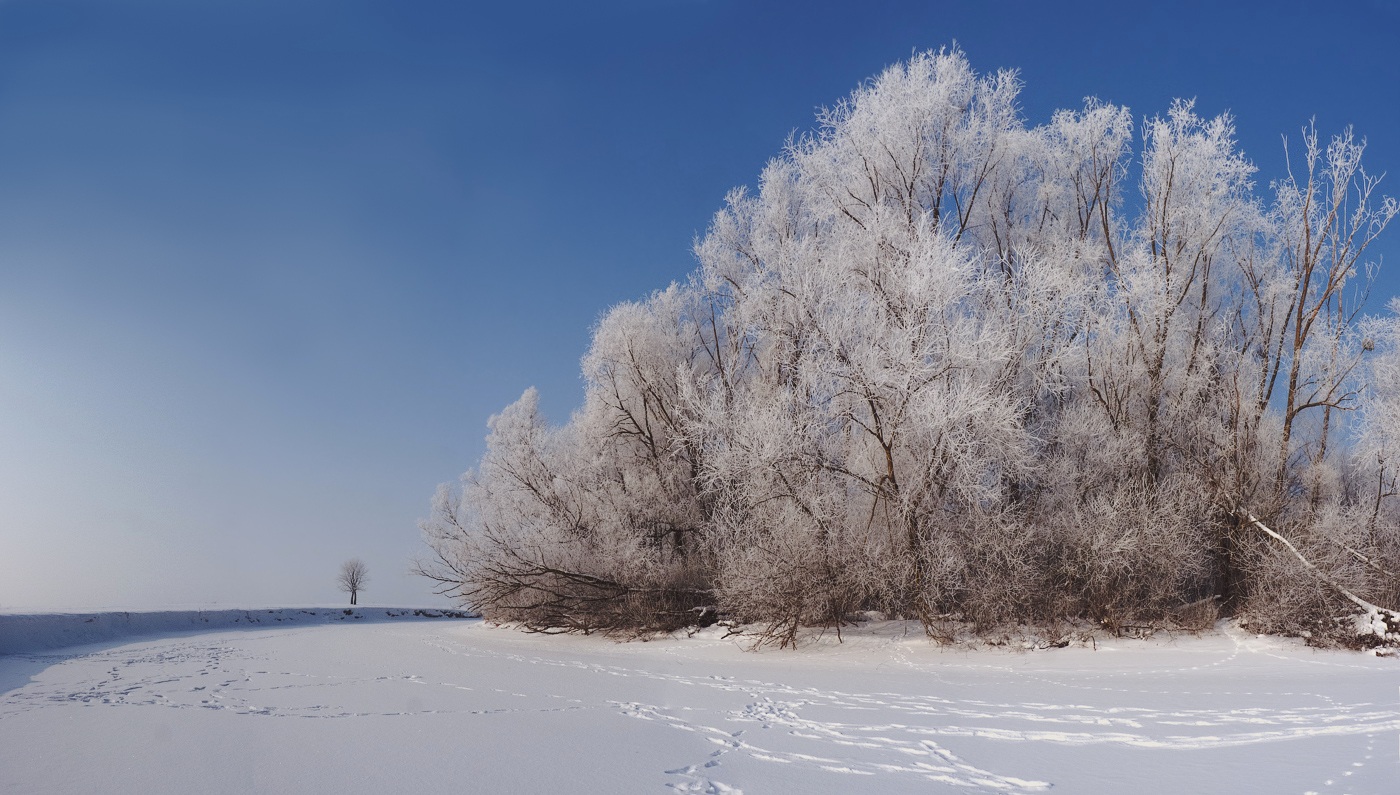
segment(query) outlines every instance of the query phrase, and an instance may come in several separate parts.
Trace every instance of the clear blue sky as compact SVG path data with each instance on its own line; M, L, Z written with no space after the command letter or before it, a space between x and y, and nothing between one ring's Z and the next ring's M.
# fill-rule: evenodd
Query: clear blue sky
M958 42L977 70L1020 69L1024 113L1033 124L1091 94L1143 114L1164 113L1174 97L1196 97L1202 114L1231 110L1262 185L1283 170L1281 138L1315 116L1326 134L1352 123L1370 142L1366 161L1400 195L1400 7L1394 0L1320 3L1090 3L792 2L669 0L588 3L240 2L8 0L0 3L0 607L337 602L332 575L342 559L359 555L371 566L370 602L433 603L426 583L405 575L433 487L475 464L490 415L536 384L548 415L561 422L582 397L577 364L600 312L681 278L694 266L688 249L732 186L750 184L791 131L810 128L815 110L911 52ZM1376 293L1400 295L1400 228L1378 250L1390 266Z

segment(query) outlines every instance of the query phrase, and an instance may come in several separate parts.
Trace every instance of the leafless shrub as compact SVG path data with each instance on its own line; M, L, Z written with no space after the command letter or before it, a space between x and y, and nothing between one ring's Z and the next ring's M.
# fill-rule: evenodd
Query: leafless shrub
M1053 528L1049 536L1054 552L1051 575L1052 589L1063 595L1075 612L1114 631L1127 626L1160 626L1194 596L1207 592L1210 585L1209 534L1199 500L1182 499L1188 492L1174 491L1169 485L1151 489L1135 484L1121 484L1103 495L1093 497L1063 515L1048 518Z
M1041 616L1039 609L1044 585L1043 547L1039 543L1039 534L1018 517L969 512L960 521L936 532L923 551L923 570L927 573L922 589L926 629L934 635L938 630L929 616L955 616L969 622L979 631L1011 621L1035 620Z

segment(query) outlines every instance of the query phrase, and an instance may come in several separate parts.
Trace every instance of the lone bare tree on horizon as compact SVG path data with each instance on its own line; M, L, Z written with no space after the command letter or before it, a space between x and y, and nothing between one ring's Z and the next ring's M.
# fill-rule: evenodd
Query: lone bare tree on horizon
M350 602L352 606L357 605L358 592L366 587L368 580L368 570L366 564L358 558L352 558L342 564L337 580L340 589L350 594Z

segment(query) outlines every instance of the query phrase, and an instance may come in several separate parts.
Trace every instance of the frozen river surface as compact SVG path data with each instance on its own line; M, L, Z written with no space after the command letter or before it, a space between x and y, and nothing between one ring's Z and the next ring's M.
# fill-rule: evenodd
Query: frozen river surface
M693 637L620 644L601 638L532 635L471 621L392 621L377 623L239 629L0 656L0 793L296 792L621 793L635 792L860 793L1376 793L1400 793L1400 660L1320 651L1226 627L1214 635L1149 641L1101 640L1098 647L1026 652L944 650L894 624L814 641L796 651L749 652L715 629Z

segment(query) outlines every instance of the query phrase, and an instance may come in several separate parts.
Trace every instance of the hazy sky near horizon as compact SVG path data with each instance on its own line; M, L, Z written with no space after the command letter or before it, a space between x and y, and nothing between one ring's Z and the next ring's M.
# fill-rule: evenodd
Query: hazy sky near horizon
M428 584L405 573L421 547L416 526L437 483L453 480L481 455L487 418L535 384L549 417L562 422L582 398L578 362L601 311L682 278L693 266L690 247L732 186L751 185L791 132L811 129L814 112L913 51L959 43L976 70L1020 69L1023 111L1032 124L1091 95L1147 115L1165 112L1174 97L1194 97L1203 116L1230 110L1262 187L1283 173L1283 143L1314 115L1324 135L1351 124L1370 140L1366 161L1391 195L1400 193L1400 12L1397 2L1165 3L922 2L800 3L724 0L515 3L295 1L235 2L8 0L0 3L0 608L335 603L334 570L352 555L370 564L369 603L434 603ZM1373 306L1400 292L1400 228L1374 250L1388 261Z

